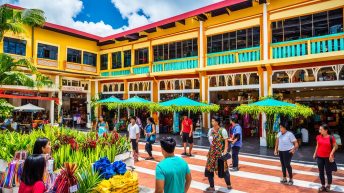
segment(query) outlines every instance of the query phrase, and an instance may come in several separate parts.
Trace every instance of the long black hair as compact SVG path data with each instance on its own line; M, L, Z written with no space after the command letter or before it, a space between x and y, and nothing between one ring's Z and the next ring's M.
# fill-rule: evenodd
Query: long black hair
M152 123L150 124L152 124L156 125L154 119L151 117L146 118Z
M23 172L21 177L21 181L25 183L25 185L31 186L35 184L38 181L42 181L46 165L46 161L44 156L39 154L35 154L28 156L29 157L25 160L24 165Z
M34 146L33 150L33 154L43 154L43 152L42 148L43 148L48 144L49 140L49 139L44 137L42 138L38 138L35 143Z

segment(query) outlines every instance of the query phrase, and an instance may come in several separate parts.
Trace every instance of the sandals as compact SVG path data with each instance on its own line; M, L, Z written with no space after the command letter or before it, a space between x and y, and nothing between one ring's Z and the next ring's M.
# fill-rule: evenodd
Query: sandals
M332 186L328 185L326 187L326 192L330 192L331 187Z
M215 188L210 187L206 188L205 192L206 191L207 192L215 192Z
M232 188L232 186L230 185L226 187L228 188L226 189L231 190Z
M293 185L293 180L289 180L290 181L286 184L290 185Z
M319 188L318 191L321 192L327 192L327 190L325 186L323 186Z
M187 153L185 152L180 155L187 156Z

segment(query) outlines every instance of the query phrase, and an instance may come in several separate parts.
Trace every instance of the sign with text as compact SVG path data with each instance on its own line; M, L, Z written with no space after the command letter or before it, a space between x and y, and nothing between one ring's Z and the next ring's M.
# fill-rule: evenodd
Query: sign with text
M63 86L62 89L64 91L68 91L83 92L84 90L84 88L83 87L69 86Z

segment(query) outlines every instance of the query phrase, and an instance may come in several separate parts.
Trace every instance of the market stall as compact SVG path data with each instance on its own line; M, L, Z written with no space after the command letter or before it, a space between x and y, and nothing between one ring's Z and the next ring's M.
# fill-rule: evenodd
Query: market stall
M167 111L168 112L174 112L173 131L175 133L179 133L179 112L187 111L190 117L190 112L205 112L218 111L220 106L216 105L211 105L204 103L195 101L190 99L186 97L178 97L180 98L173 99L165 102L159 103L158 111L161 112ZM202 133L202 126L200 125L198 130L195 131L195 135L201 135ZM198 122L202 123L202 119Z
M276 121L279 115L284 115L293 118L302 116L305 117L311 116L313 113L312 109L303 105L287 103L288 102L279 101L271 98L267 98L257 102L246 105L240 105L234 110L242 114L250 114L257 115L262 114L266 116L266 122L263 121L263 131L261 137L266 138L266 142L268 147L273 148L276 137L276 132L280 129L278 128L274 130L274 125L277 126Z

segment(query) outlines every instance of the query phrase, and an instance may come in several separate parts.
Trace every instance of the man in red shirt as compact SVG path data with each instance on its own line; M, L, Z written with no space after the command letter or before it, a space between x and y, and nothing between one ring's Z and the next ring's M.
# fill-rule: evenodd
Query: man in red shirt
M184 153L181 155L185 155L192 156L192 152L193 142L193 123L191 119L186 115L184 115L183 118L181 130L180 134L182 137L183 144L184 148ZM189 144L189 154L186 153L187 143Z

